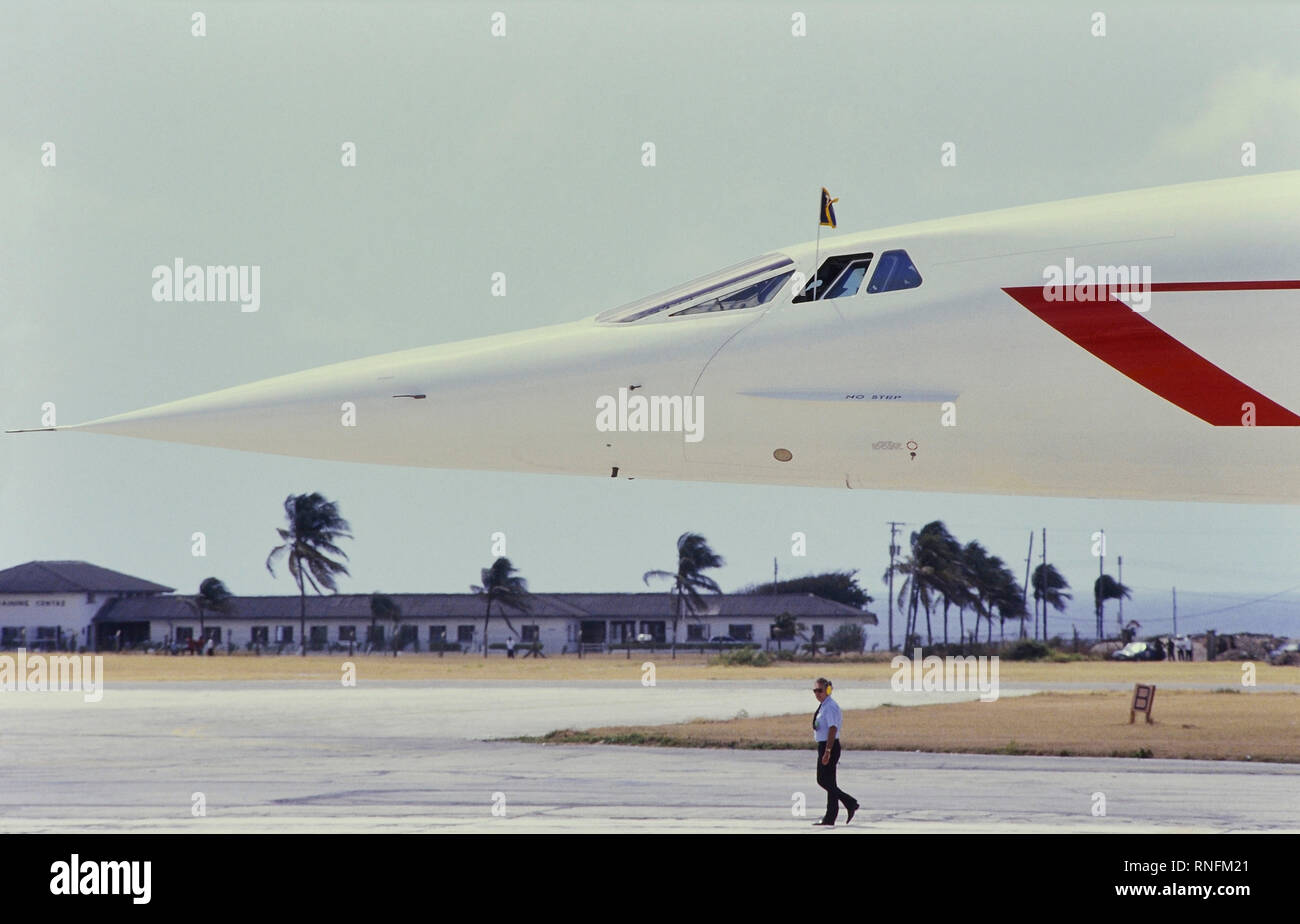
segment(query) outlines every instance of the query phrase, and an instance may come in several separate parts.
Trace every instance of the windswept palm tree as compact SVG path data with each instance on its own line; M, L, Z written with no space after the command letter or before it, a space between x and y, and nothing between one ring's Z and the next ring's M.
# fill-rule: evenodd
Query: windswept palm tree
M1022 626L1024 621L1029 615L1023 588L1010 568L1004 566L999 572L994 601L998 609L1001 641L1005 642L1005 622L1010 619L1019 620Z
M273 561L287 553L288 571L300 589L300 614L301 652L305 658L307 647L305 624L305 584L309 583L319 595L323 588L337 592L336 575L350 575L345 565L328 557L332 555L348 557L336 544L341 538L352 538L349 523L340 516L338 505L315 492L311 494L291 495L285 499L284 509L289 529L277 528L282 544L272 549L266 561L267 570L274 576Z
M911 532L909 555L893 564L892 571L905 577L897 601L906 615L905 646L916 632L916 619L920 608L925 610L927 622L927 644L933 644L933 637L931 617L933 605L942 593L951 568L948 556L947 542L953 539L942 522L935 521L925 525L920 531ZM888 581L891 569L885 571L885 580Z
M201 582L198 594L191 598L183 598L185 603L197 613L200 624L200 643L206 639L205 623L205 612L228 613L230 609L230 601L233 596L221 580L215 577L209 577Z
M712 578L702 573L706 569L722 567L726 562L712 550L703 536L688 532L681 535L677 541L678 565L676 572L658 570L646 571L642 579L648 585L651 577L672 580L673 584L669 591L672 602L672 637L671 650L674 660L678 625L685 613L693 618L707 606L700 590L721 594L721 589Z
M985 548L978 541L970 541L963 549L962 560L969 591L969 602L975 613L976 623L974 637L978 640L978 632L981 618L987 618L990 623L989 635L991 641L992 598L996 589L996 576L1003 563L997 556L990 556Z
M1104 605L1107 600L1114 599L1131 599L1131 590L1126 585L1122 585L1109 575L1103 573L1094 582L1094 600L1099 641L1104 634Z
M484 596L486 603L483 636L484 659L488 657L488 628L493 603L498 603L503 609L502 616L511 632L516 632L503 608L509 608L524 613L530 612L531 600L526 580L518 575L516 570L507 557L498 557L490 567L481 570L481 585L470 586L473 592Z
M1036 621L1038 605L1042 605L1042 636L1044 640L1049 638L1047 627L1047 609L1049 605L1059 612L1066 611L1068 601L1072 599L1067 581L1051 563L1041 564L1034 570L1031 581L1035 601Z
M948 614L950 606L956 604L962 606L969 593L962 558L962 546L941 521L935 521L922 528L932 560L934 571L932 582L934 590L943 600L943 637L945 645L949 643Z

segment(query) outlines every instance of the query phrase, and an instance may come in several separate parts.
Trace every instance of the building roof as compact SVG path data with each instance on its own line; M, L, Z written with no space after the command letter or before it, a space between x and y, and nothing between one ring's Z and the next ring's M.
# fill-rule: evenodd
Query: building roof
M175 588L168 587L82 561L32 561L0 571L0 593L68 593L85 592L157 594L171 592Z
M665 593L542 594L533 594L529 616L574 619L611 618L670 618L670 597ZM769 618L788 612L798 618L852 617L876 625L875 615L809 594L733 594L705 597L710 605L700 618ZM482 620L484 612L483 597L473 594L388 594L401 608L403 619L447 619ZM110 601L94 616L94 622L117 622L191 620L197 616L184 597L135 597ZM298 596L232 596L229 614L207 618L273 623L292 623L300 618ZM306 595L306 614L309 619L350 619L369 624L371 594ZM503 613L515 621L525 616L515 610L494 608L494 619Z
M875 616L847 605L808 593L758 594L728 594L716 595L704 593L705 610L699 614L701 618L753 617L760 618L774 618L787 612L796 617L857 617L869 624L877 624ZM547 596L572 604L593 616L604 617L626 616L640 618L671 617L669 596L666 592L654 593L555 593Z

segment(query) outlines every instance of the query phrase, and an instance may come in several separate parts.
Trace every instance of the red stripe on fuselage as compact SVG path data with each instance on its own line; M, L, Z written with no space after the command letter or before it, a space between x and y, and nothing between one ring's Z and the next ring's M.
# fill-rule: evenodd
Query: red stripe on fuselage
M1132 380L1214 426L1244 426L1245 403L1254 404L1255 426L1300 426L1300 416L1248 386L1156 326L1126 304L1111 297L1111 292L1122 292L1132 287L1100 288L1104 301L1047 301L1043 286L1006 287L1002 290L1050 326ZM1300 280L1279 281L1151 283L1151 292L1173 292L1300 289Z

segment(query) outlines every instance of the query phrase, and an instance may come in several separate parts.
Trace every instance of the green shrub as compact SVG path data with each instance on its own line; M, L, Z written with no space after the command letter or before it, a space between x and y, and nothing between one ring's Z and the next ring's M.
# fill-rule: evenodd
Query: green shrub
M1051 652L1045 643L1036 640L1026 639L1021 639L1010 646L1002 655L1005 659L1013 661L1033 661L1046 659L1050 656Z
M826 651L832 653L861 653L865 645L865 634L861 626L856 624L846 624L839 627L825 643Z
M764 667L770 665L774 659L770 654L759 649L755 646L746 646L741 648L722 652L717 656L710 659L710 665Z

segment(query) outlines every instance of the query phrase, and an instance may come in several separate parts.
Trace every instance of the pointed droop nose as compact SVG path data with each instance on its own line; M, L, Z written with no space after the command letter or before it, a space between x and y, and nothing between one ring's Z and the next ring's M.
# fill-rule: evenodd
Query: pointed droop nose
M600 474L619 464L617 439L596 429L597 399L634 384L659 382L663 391L688 393L719 338L686 338L680 325L633 330L585 321L404 351L312 369L167 403L66 428L100 433L311 458L448 468L561 472ZM670 447L680 458L680 445Z

